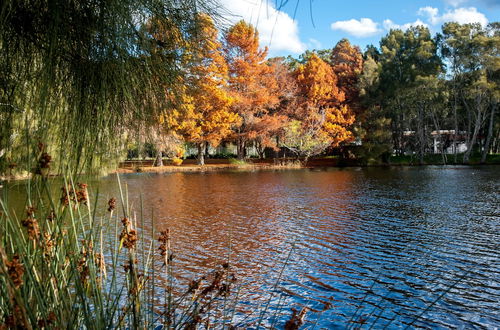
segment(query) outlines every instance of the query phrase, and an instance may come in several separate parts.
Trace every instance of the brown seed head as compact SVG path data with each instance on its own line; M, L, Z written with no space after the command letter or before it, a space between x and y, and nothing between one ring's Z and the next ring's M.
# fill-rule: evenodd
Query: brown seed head
M22 221L21 220L21 224L26 228L28 235L28 237L32 240L37 240L40 234L38 223L36 219L32 217L29 217Z
M23 282L22 278L24 273L24 267L22 263L20 262L20 258L17 254L13 256L11 261L7 261L6 263L7 271L8 269L8 274L14 284L15 287L18 288L22 286Z
M55 211L53 210L51 210L47 216L47 220L52 222L56 217Z
M127 228L123 228L123 229L120 235L120 239L123 243L123 247L124 245L127 249L131 249L134 248L138 239L136 230L133 229L127 230Z
M115 198L111 198L108 202L108 210L109 212L113 211L116 207L116 200Z

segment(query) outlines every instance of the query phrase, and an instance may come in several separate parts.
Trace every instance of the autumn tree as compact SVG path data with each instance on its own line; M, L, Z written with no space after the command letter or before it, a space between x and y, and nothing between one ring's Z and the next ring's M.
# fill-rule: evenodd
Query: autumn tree
M230 94L235 100L232 106L232 110L241 117L241 123L234 131L233 136L237 146L238 158L242 160L246 157L246 148L249 143L254 141L263 134L261 128L266 127L260 124L263 120L269 122L269 118L264 117L269 113L268 109L279 102L276 82L273 72L273 66L268 64L266 60L267 48L263 49L259 48L259 37L258 32L252 25L240 20L225 33L225 52L229 70L229 86Z
M254 141L256 149L260 158L265 158L265 148L274 150L276 153L279 151L280 141L290 120L289 115L298 105L298 87L297 82L289 65L283 57L277 57L268 60L268 64L272 66L272 72L277 86L276 95L279 101L271 107L267 108L267 112L260 117L256 119L254 130L258 133Z
M308 158L323 151L328 147L336 147L341 143L352 138L352 134L348 127L354 123L354 116L345 102L345 94L338 86L338 80L330 65L313 54L305 64L299 66L295 73L299 90L300 106L292 116L293 120L283 141L284 145L301 157Z
M193 30L186 56L189 62L186 64L187 72L184 82L179 82L180 90L176 90L177 95L173 95L175 108L165 113L165 120L168 126L187 141L196 144L198 149L198 165L204 165L204 155L207 143L215 147L232 132L232 126L240 121L238 114L231 111L232 99L225 90L228 72L228 68L223 55L221 43L217 39L218 32L209 16L201 14L197 18L196 25Z
M352 46L348 39L341 39L331 51L330 63L332 66L333 71L336 75L338 79L338 85L339 87L345 95L345 102L358 114L360 110L359 105L359 94L358 81L363 69L363 56L358 46Z

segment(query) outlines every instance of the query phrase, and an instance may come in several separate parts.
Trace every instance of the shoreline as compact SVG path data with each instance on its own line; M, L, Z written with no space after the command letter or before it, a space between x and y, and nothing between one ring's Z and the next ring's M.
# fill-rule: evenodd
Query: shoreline
M238 171L290 170L299 169L326 168L351 168L355 167L362 168L369 168L414 167L437 166L489 166L500 165L500 162L495 161L484 164L476 163L469 164L457 163L449 163L445 164L436 162L431 162L423 164L419 164L406 162L395 162L387 164L361 164L354 162L341 162L337 159L321 158L317 159L312 159L305 164L300 164L296 162L288 162L278 164L263 160L257 160L243 164L231 164L225 159L209 159L205 166L197 165L192 159L180 165L172 165L169 161L165 161L165 165L158 167L152 166L152 161L146 161L143 167L140 161L127 161L123 162L116 168L100 175L105 176L113 174L154 173L186 173L209 172ZM0 175L0 187L3 182L27 180L31 177L31 173L23 173L25 174ZM51 174L50 177L57 177L57 174Z
M314 164L298 165L296 164L284 165L264 163L252 163L248 164L213 164L197 165L189 164L176 166L174 165L166 165L159 167L149 166L127 167L128 168L120 167L108 174L158 173L170 173L219 172L234 170L245 171L284 170L305 169L322 168L381 168L389 168L439 166L462 166L466 167L473 166L485 166L500 165L499 163L479 164L444 164L440 163L418 164L394 163L396 164L372 164L368 165L354 164L341 165L337 164L323 165L325 164Z
M280 170L297 169L312 168L312 166L296 165L281 165L252 163L254 164L216 164L194 165L189 164L176 166L174 165L165 165L160 167L144 166L133 168L119 168L108 174L113 174L117 173L119 174L142 173L166 173L189 172L209 172L233 170L251 171L266 170Z

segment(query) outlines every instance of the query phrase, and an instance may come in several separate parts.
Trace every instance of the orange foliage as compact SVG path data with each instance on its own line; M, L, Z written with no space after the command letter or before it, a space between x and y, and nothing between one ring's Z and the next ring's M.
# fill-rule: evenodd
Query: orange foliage
M322 60L314 53L306 63L299 66L296 72L297 81L300 89L301 104L300 111L296 119L300 120L304 129L311 134L321 137L322 140L328 139L331 146L337 146L342 142L352 139L352 134L347 128L353 124L355 119L348 106L344 104L345 98L345 94L338 86L338 79L330 65Z
M186 52L186 56L188 71L184 82L180 83L177 92L176 108L165 114L168 125L176 132L184 137L187 141L199 144L209 143L213 146L217 146L220 142L232 132L232 125L237 124L240 117L230 109L233 100L228 94L225 89L228 71L226 62L222 53L222 47L217 38L217 31L210 16L200 14L198 17L197 26L193 33L190 46Z
M237 140L239 158L244 158L244 149L248 141L254 140L269 130L261 131L263 125L259 125L263 120L267 121L271 119L264 119L268 114L268 108L275 106L279 102L277 86L273 71L273 67L266 62L267 49L260 49L258 32L253 26L241 20L229 29L225 36L226 48L226 56L229 67L229 88L231 95L235 100L232 108L242 119L241 125L235 130L234 136Z
M331 63L334 72L338 78L338 85L345 95L346 101L352 108L358 108L359 94L359 89L358 85L359 77L363 69L363 57L361 51L358 46L352 46L347 39L343 39L332 49Z

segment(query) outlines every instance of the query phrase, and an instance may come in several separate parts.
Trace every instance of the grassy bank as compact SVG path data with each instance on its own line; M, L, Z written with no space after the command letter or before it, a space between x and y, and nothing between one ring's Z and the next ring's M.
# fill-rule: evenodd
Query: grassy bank
M269 170L294 169L320 167L381 166L408 166L431 165L462 165L463 155L457 155L457 161L455 164L453 155L447 155L444 162L442 155L433 155L424 156L424 163L420 165L417 158L413 156L391 156L388 163L378 162L375 161L365 164L355 159L344 159L334 156L330 156L310 159L305 163L290 159L250 159L244 162L234 159L207 159L204 166L197 165L195 159L186 159L182 165L177 166L172 164L170 160L164 160L164 166L156 167L153 166L153 160L139 161L132 161L122 162L116 172L119 173L125 173L144 172L148 173L181 172L203 172L233 170L246 170L250 171L261 170ZM486 165L500 165L500 154L490 154L486 160ZM471 156L471 163L467 165L480 165L480 155Z
M244 162L234 159L207 159L204 166L197 165L195 159L187 159L180 165L175 165L168 159L164 159L164 166L154 167L152 159L143 161L138 160L122 162L116 169L107 173L160 173L183 172L207 172L233 170L249 171L268 170L278 170L323 167L344 167L401 166L440 165L465 165L461 162L463 155L459 154L455 163L453 155L447 155L444 163L442 155L425 155L423 164L419 164L418 158L411 156L391 156L388 163L384 163L380 161L372 161L366 164L355 159L343 159L337 156L330 156L310 159L305 164L292 159L250 159ZM0 176L0 184L2 180L21 180L31 178L31 173L25 172L21 173L13 172ZM485 165L500 165L500 154L491 154L487 157ZM480 165L480 155L473 155L469 165Z
M249 171L262 170L294 169L308 167L297 161L289 160L281 161L279 162L272 159L267 159L263 160L257 159L251 159L246 161L242 161L229 158L231 159L207 159L206 164L202 166L196 164L196 160L190 159L185 160L182 165L173 165L171 161L169 160L164 161L164 166L153 166L152 161L140 161L122 162L116 172L119 173L132 173L136 172L153 173L176 172L207 172L214 171L237 170Z

